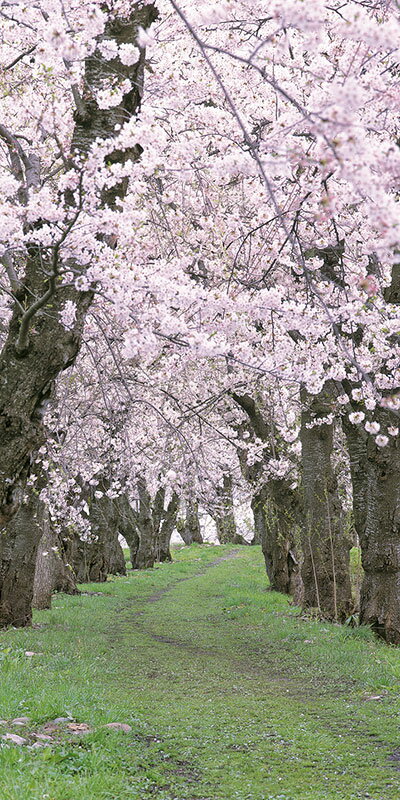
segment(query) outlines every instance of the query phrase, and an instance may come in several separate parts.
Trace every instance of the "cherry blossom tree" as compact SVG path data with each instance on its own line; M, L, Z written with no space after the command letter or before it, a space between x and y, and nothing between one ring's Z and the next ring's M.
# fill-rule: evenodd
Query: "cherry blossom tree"
M9 58L10 81L0 134L3 144L2 172L4 179L3 228L0 235L5 278L4 297L11 300L9 318L0 359L0 451L1 469L0 492L0 521L4 527L20 507L33 455L44 441L43 411L57 375L73 363L78 351L85 315L93 297L94 279L89 270L107 264L112 241L110 226L126 193L129 164L139 153L136 143L121 149L115 145L116 134L125 121L135 117L141 102L145 51L137 40L139 30L147 28L157 15L153 4L137 3L124 9L117 4L70 3L66 12L62 2L33 4L28 11L24 3L12 2L3 6L3 55ZM26 595L26 608L22 621L29 621L32 583L31 574L24 587L18 583L18 559L13 557L13 522L7 531L7 547L0 567L1 625L13 623L13 599L4 595L6 586ZM35 528L26 528L27 545ZM22 108L20 117L15 112L16 106Z
M293 464L286 451L304 448L295 489L303 487L303 520L315 518L311 439L327 432L322 483L325 540L318 569L329 571L330 615L342 617L349 606L348 547L342 537L332 466L332 418L342 415L349 445L355 516L366 572L360 617L392 641L398 641L398 437L398 174L398 8L395 2L271 0L234 0L213 4L159 0L156 11L152 3L37 3L23 16L21 3L11 0L2 13L8 97L1 135L4 185L3 248L5 327L0 386L3 415L1 508L5 525L21 502L32 455L46 443L41 413L56 377L75 360L83 334L86 346L78 369L86 376L76 391L63 375L57 397L67 399L48 419L49 428L67 431L57 465L41 495L53 507L69 494L78 474L95 485L105 467L110 493L127 492L131 501L141 479L152 497L164 487L168 503L174 493L210 504L228 472L246 492L236 448L244 415L232 397L271 398L272 431L264 439L252 428L243 465L262 464L263 485L291 487ZM329 389L331 398L327 426L313 410ZM86 438L84 457L74 459L73 446ZM81 521L85 516L79 500L69 506ZM87 417L70 412L78 396ZM282 509L285 494L277 492L273 507ZM40 99L38 112L33 113L32 92ZM15 97L22 97L20 116L15 113ZM264 457L278 440L287 444Z

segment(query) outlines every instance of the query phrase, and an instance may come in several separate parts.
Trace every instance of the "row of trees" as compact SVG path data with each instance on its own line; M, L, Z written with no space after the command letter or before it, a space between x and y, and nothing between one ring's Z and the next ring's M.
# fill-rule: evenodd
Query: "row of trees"
M67 527L85 541L93 534L102 540L100 519L107 519L107 530L124 532L136 567L149 566L155 556L168 557L168 537L176 524L179 501L184 500L196 531L196 503L214 516L221 541L238 541L232 506L247 499L272 586L328 617L342 621L352 610L348 552L354 531L361 547L365 575L360 602L361 619L392 643L400 641L399 432L399 331L398 108L399 71L393 44L400 34L396 2L316 2L307 6L300 0L249 0L201 5L174 1L38 2L28 8L19 0L12 0L0 11L5 101L0 134L1 216L0 493L0 624L29 622L39 536L62 536Z
M46 505L37 499L29 507L29 523L37 526L40 537L34 566L33 591L32 596L32 577L24 573L24 586L18 578L18 591L14 593L15 601L8 610L2 608L3 624L24 625L30 622L31 606L39 609L50 608L53 592L63 592L69 594L79 594L77 583L104 582L109 575L126 575L127 569L121 542L122 534L129 545L131 569L144 569L153 567L156 562L171 561L170 543L173 530L178 529L185 544L203 543L197 509L188 503L185 516L178 519L179 499L174 494L169 503L165 505L165 492L159 491L153 502L142 483L139 509L134 509L125 494L113 500L106 497L97 500L91 495L88 508L91 525L91 537L84 541L74 529L62 529L53 525ZM26 509L23 505L12 524L26 516Z

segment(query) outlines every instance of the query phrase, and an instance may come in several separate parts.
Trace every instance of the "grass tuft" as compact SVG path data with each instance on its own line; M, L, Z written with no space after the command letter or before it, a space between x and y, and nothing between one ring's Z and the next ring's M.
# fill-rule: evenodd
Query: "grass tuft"
M175 550L173 563L82 589L93 593L74 597L55 596L52 610L35 613L35 628L0 633L0 716L4 721L0 733L13 732L26 737L30 746L0 745L0 800L213 800L398 800L400 784L398 767L400 652L375 640L367 627L339 626L300 616L284 597L267 589L260 550L256 547L193 547ZM90 726L90 733L73 734L66 721L57 727L44 747L31 750L31 743L57 716ZM123 722L132 726L128 733L105 728L108 722ZM31 718L26 728L11 727L11 719L23 716Z

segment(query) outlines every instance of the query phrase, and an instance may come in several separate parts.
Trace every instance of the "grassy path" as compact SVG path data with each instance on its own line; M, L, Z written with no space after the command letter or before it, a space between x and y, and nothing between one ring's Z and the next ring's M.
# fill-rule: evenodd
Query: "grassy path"
M0 633L0 715L5 722L1 732L14 731L32 742L35 733L47 733L48 722L59 716L90 725L90 732L79 736L65 724L53 731L46 747L0 745L0 800L250 800L352 800L358 798L397 800L400 796L400 651L374 641L368 631L348 629L301 619L281 596L267 591L259 548L202 548L194 546L177 552L175 563L85 589L99 593L74 597L56 596L52 611L37 613L35 629ZM104 728L106 722L127 722L133 729L127 733ZM10 725L11 718L27 716L31 722L19 729Z

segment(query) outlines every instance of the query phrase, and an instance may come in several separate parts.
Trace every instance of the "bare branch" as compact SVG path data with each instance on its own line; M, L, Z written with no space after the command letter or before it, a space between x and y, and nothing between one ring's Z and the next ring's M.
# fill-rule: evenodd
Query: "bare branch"
M5 71L11 69L21 60L26 56L29 55L36 49L37 45L35 44L30 48L26 51L20 54L11 62L6 66L3 68Z

